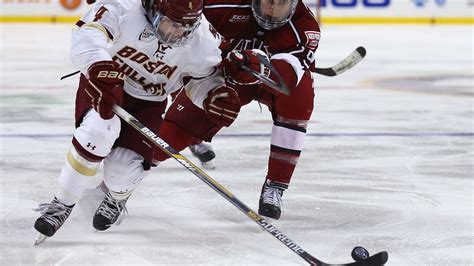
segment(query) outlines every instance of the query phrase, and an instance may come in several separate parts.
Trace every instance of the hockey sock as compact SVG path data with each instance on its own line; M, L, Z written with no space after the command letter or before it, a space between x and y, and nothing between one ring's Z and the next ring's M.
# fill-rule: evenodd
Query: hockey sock
M296 166L296 163L299 157L299 151L297 155L295 154L287 153L281 150L282 149L277 147L271 146L271 154L269 159L268 166L267 179L280 183L286 184L288 185L291 179L293 173Z
M308 121L287 119L278 116L274 124L272 129L271 146L268 166L267 179L284 184L289 184L300 155L306 132L306 122Z
M59 190L55 195L60 202L67 205L71 205L77 203L86 189L93 187L96 183L94 178L100 165L100 162L90 162L79 154L73 146L67 155L67 159L58 178Z

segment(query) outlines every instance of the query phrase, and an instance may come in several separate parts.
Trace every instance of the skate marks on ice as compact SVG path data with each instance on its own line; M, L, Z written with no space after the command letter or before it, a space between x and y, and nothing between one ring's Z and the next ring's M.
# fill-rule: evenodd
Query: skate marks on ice
M469 209L459 206L457 202L469 202L469 186L465 186L466 179L473 174L469 164L472 159L472 140L467 138L433 137L426 138L314 137L308 139L292 187L284 196L284 219L275 225L323 261L346 262L353 246L362 245L372 252L387 249L391 254L391 262L404 264L422 261L436 265L440 260L448 264L469 262L469 224L465 223ZM230 205L192 176L184 174L182 169L171 161L147 178L129 203L130 212L119 227L110 228L110 232L94 233L90 220L80 208L73 211L70 219L53 238L40 245L39 249L30 251L35 234L28 222L34 223L35 215L30 209L49 196L68 144L61 139L41 139L9 138L7 143L1 142L7 153L2 159L5 167L2 176L11 176L8 180L2 180L2 185L14 189L1 197L16 198L31 197L29 202L16 202L24 212L9 215L20 215L26 223L15 232L30 232L13 236L11 227L5 239L9 242L8 253L29 254L18 258L25 264L39 262L47 264L66 263L82 260L87 264L96 263L96 257L103 257L98 262L154 263L160 261L171 263L191 262L216 265L242 261L259 264L276 263L293 264L300 260L258 229ZM210 174L255 210L257 205L259 192L265 173L261 166L265 164L268 146L266 137L249 138L216 138L217 169ZM46 171L42 172L43 165L22 160L32 149L31 160L46 163ZM452 233L439 229L448 226L454 229ZM426 258L426 254L442 254L442 259L437 256ZM95 207L91 207L86 212L92 217ZM247 254L246 259L231 254ZM18 226L19 222L13 222L10 227Z
M420 76L413 77L407 76L403 77L383 78L374 80L373 85L381 88L385 88L402 91L408 91L426 94L430 94L465 97L474 97L474 75L450 74L438 74L434 75ZM449 86L449 90L445 90L447 86Z

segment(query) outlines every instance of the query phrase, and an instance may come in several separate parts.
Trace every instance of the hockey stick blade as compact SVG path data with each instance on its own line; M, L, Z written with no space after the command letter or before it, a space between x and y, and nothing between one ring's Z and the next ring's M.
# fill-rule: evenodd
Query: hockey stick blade
M388 252L384 251L373 255L363 260L345 264L329 264L322 262L321 266L381 266L385 264L388 260Z
M192 173L232 204L243 213L252 220L257 223L260 227L273 236L288 248L299 256L311 265L320 266L329 265L317 259L311 255L285 235L279 230L251 209L237 198L227 189L194 164L188 159L177 151L162 139L155 133L122 108L120 106L114 105L113 110L118 116L149 140L157 147L174 159ZM365 266L376 266L371 262L384 262L375 255L364 260L356 262L356 264L348 264L346 265Z
M340 62L332 67L328 68L316 68L314 72L322 75L329 76L335 76L341 74L350 69L360 62L366 55L366 49L361 46L357 48L350 54L344 59Z

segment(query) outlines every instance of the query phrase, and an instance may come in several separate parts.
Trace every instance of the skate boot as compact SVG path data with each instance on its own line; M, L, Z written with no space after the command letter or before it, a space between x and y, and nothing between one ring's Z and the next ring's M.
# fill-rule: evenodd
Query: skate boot
M194 156L200 160L201 164L204 169L211 169L209 170L215 169L215 167L212 161L216 156L210 144L206 144L202 142L194 145L190 145L189 148Z
M88 189L83 193L81 198L77 204L75 208L81 211L83 216L88 219L92 219L98 207L103 200L105 196L108 192L108 189L103 181L95 188Z
M104 200L100 204L94 216L93 221L93 226L96 230L103 231L107 229L111 226L116 223L119 225L124 215L127 210L125 206L129 196L122 200L118 200L113 197L109 191L105 196Z
M37 239L35 245L39 244L44 241L46 237L52 237L55 233L64 223L69 216L74 206L74 205L69 206L65 205L59 201L55 197L51 203L45 203L41 204L34 210L40 212L41 216L35 221L34 227L40 234Z
M287 187L286 185L271 181L267 179L263 185L260 197L258 213L263 216L264 216L278 220L280 218L282 205L282 198L283 192Z

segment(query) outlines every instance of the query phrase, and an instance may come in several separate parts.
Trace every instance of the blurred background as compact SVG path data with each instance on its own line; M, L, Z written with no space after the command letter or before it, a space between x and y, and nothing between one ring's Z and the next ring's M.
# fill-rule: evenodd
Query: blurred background
M316 17L322 24L355 24L473 24L473 12L474 0L468 0L356 0L306 0L305 2L310 9L314 11ZM86 0L1 0L0 22L74 22L88 9Z

